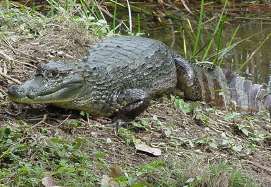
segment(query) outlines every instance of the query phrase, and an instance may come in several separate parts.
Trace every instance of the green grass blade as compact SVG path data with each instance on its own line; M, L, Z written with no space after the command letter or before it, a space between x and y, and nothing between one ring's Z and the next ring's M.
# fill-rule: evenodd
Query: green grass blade
M204 0L201 0L201 4L200 15L199 20L197 24L197 30L196 39L193 46L192 58L195 57L196 52L197 54L199 43L199 41L202 34L203 28L203 20L205 12L204 11Z
M249 63L252 58L261 48L265 43L268 39L269 41L270 36L271 38L271 34L270 32L262 42L260 42L260 43L247 59L240 67L239 70L241 70Z
M184 57L187 58L187 47L186 40L184 32L184 29L182 33L183 37L182 35L183 39L183 45L184 53Z
M217 22L216 27L212 38L208 44L207 50L206 48L203 58L202 59L203 62L207 57L207 54L208 56L210 50L213 43L214 38L217 34L220 28L221 27L222 27L223 20L223 16L226 9L226 5L228 4L228 0L226 0L221 13L219 19L218 24Z
M236 47L236 45L232 45L233 42L239 30L240 26L239 24L238 26L234 31L229 42L227 43L226 48L226 49L229 48L231 49L222 55L219 55L219 54L221 50L218 51L217 56L217 65L220 66L222 65L224 55L225 55L231 50L235 47Z
M114 6L113 19L113 33L115 33L116 25L117 9L117 5L115 2Z

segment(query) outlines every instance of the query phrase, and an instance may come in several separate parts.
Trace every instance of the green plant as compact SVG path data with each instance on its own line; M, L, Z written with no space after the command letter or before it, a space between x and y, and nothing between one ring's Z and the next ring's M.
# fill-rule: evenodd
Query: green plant
M133 145L134 143L135 137L133 132L129 130L124 128L120 128L118 131L118 133L119 137L123 139L127 145Z
M78 183L78 176L81 183L84 184L91 184L98 179L96 177L91 171L92 165L91 157L85 152L85 147L87 147L88 141L87 139L79 137L72 140L67 139L59 136L51 138L46 137L46 130L44 135L40 133L41 139L33 139L31 129L26 123L22 128L13 129L9 127L0 128L0 180L0 184L5 184L13 186L38 186L40 183L42 178L49 173L56 178L58 182L67 185L74 185Z
M225 15L225 13L227 10L228 1L227 0L224 2L224 6L221 12L217 18L215 18L216 22L212 23L214 30L211 31L205 28L205 24L210 21L208 19L206 22L206 15L204 6L206 1L201 0L200 10L196 26L195 27L187 17L186 22L184 26L182 33L183 45L183 52L185 57L191 59L194 63L195 59L199 59L199 61L210 61L217 65L222 65L224 57L228 53L239 44L245 40L234 42L237 33L239 29L239 27L236 28L232 34L230 40L227 42L223 42L224 25L227 18ZM196 29L193 28L196 27ZM187 44L190 43L190 45Z
M150 175L154 173L156 173L162 170L165 166L165 162L161 160L157 160L144 164L140 165L132 170L125 173L125 174L121 176L116 178L115 180L122 186L138 187L142 187L149 186L147 185L152 183L150 181L150 183L146 180L142 180L145 176ZM129 172L129 174L127 173Z
M68 0L63 3L53 0L47 0L48 4L49 4L50 10L48 14L52 17L55 17L61 15L66 19L69 19L75 22L81 23L85 25L86 28L96 34L100 37L107 35L110 31L110 29L106 19L104 15L96 1L94 1L91 3L87 3L87 1L83 0L81 0L78 2L74 0Z
M182 112L186 114L192 112L193 110L193 106L190 104L186 102L182 99L178 97L175 97L174 99L174 103L176 107L177 108L181 110Z
M200 138L194 142L199 145L203 145L208 146L214 149L217 149L218 147L217 142L212 137L205 136L205 137Z

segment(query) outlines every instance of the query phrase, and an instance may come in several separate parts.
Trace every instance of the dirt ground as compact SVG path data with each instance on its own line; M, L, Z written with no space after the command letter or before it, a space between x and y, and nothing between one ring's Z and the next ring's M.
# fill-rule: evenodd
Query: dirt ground
M29 137L38 141L41 129L46 129L48 136L60 135L66 137L75 137L84 136L89 138L91 150L101 150L106 153L106 161L109 165L116 164L122 167L132 167L158 159L164 160L171 164L176 160L184 160L192 157L201 158L191 166L187 175L193 176L200 174L206 165L223 161L243 170L264 186L271 186L271 122L266 112L253 115L234 113L211 108L201 103L197 103L197 110L187 115L174 105L174 97L167 96L152 101L151 106L134 121L133 136L153 147L161 149L162 153L160 157L154 157L148 154L139 152L122 137L114 133L114 126L110 123L110 119L93 119L87 116L82 116L78 112L40 105L29 106L25 105L18 105L9 101L6 93L8 85L21 83L33 75L38 64L47 62L51 60L67 60L71 62L79 59L86 54L87 49L98 40L96 36L91 35L82 28L70 24L57 22L45 25L43 29L31 32L39 32L39 35L30 35L22 33L20 29L16 30L1 38L0 53L0 127L4 127L8 124L15 128L19 125L18 121L23 121L30 125ZM65 122L73 119L81 121L80 127L67 126ZM102 175L106 172L97 168L96 175ZM149 180L156 179L152 175ZM225 183L217 186L227 186Z

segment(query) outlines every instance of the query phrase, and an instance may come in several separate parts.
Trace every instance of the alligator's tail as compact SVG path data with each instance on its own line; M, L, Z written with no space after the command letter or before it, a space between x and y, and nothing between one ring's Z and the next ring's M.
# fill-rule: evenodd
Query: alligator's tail
M250 112L255 112L266 109L270 111L271 109L271 95L268 91L266 87L266 86L259 84L254 83L250 80L245 79L245 78L238 75L227 70L224 70L225 77L228 83L228 87L230 91L230 95L231 101L235 102L236 106L243 110L252 111Z
M265 109L271 111L271 95L264 86L259 84L255 84L250 80L248 80L230 71L223 70L219 67L215 66L213 68L207 69L203 66L192 64L180 57L175 57L175 62L177 70L177 74L178 78L177 88L181 89L184 93L185 98L191 100L202 100L210 104L224 108L234 107L235 109L252 112L256 112Z
M195 71L197 71L197 74L202 74L202 78L204 81L200 80L199 75L197 79L201 82L205 82L205 86L201 87L205 92L209 92L211 96L212 94L217 96L216 92L218 92L218 96L220 97L220 103L224 103L224 107L233 107L238 110L246 111L251 112L257 112L261 110L271 110L271 95L267 91L266 87L263 85L254 83L250 80L246 79L239 75L228 70L223 70L219 67L216 67L212 70L207 71L201 68L195 68ZM213 97L211 100L217 101L217 97Z

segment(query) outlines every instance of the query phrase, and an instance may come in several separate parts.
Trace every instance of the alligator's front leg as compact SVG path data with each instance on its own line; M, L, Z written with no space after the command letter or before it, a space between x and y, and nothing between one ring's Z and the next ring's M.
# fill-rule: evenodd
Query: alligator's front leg
M146 109L149 104L150 100L149 94L147 94L144 90L140 89L128 89L124 91L117 94L115 98L116 103L119 105L119 110L114 114L113 119L113 124L114 124L116 128L116 132L117 132L119 127L129 123L129 121L133 119L142 112Z
M143 112L146 107L148 106L150 99L149 94L147 94L144 90L140 89L127 89L117 95L117 102L120 107L118 108L120 108L116 115L117 116L121 118L127 118L132 119L142 112Z

